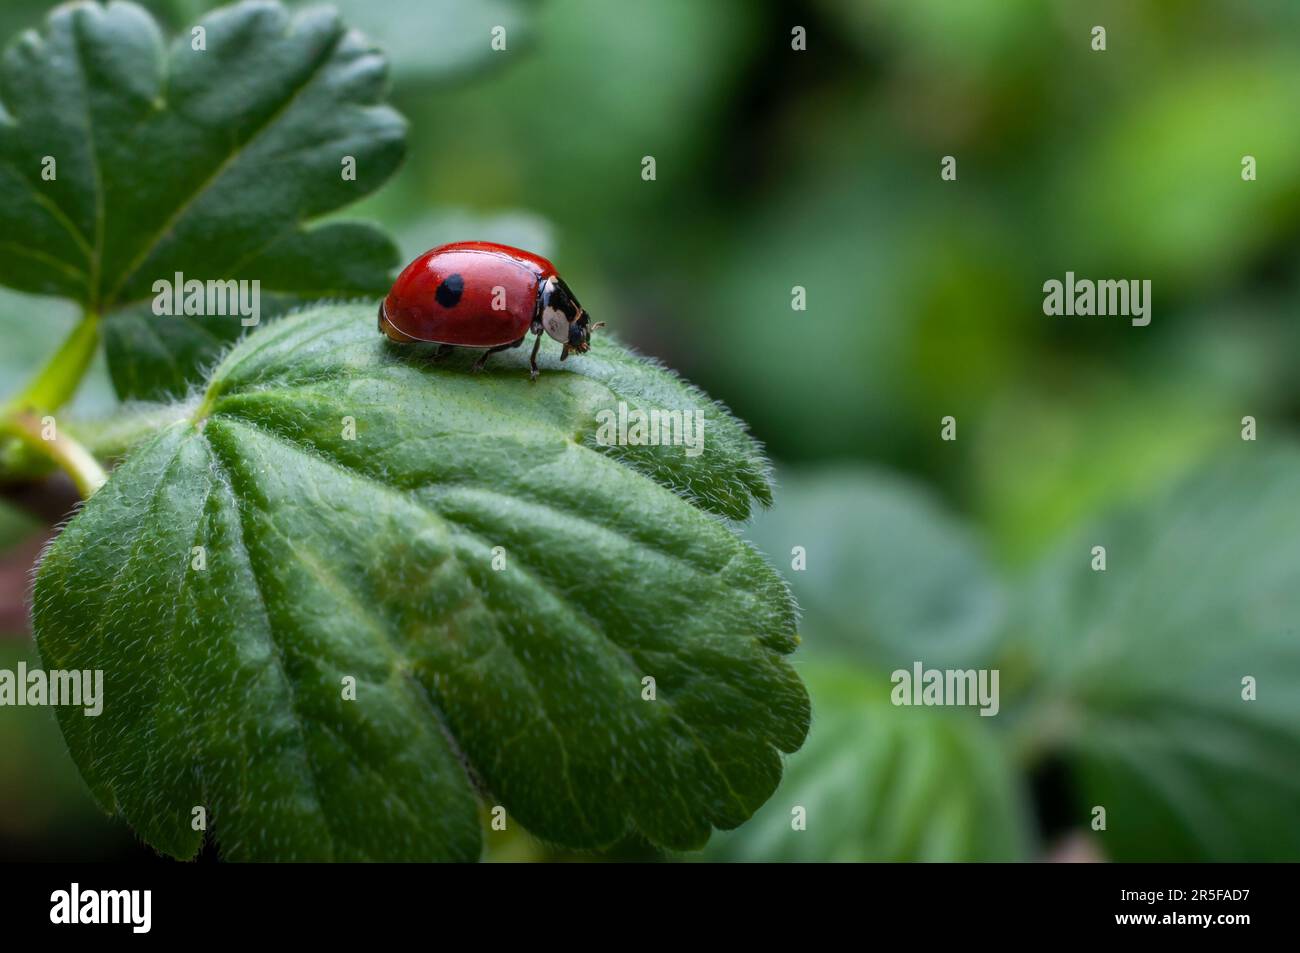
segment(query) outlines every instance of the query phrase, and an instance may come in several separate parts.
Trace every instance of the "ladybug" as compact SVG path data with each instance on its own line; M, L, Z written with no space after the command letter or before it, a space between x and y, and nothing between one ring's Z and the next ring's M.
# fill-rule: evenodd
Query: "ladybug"
M481 372L490 354L522 345L529 331L537 336L530 359L531 379L538 377L537 356L543 331L563 345L560 360L566 360L570 352L588 352L591 332L604 324L593 324L549 260L517 248L491 242L458 242L435 247L416 258L401 273L378 309L378 327L390 340L403 344L421 342L439 343L434 359L443 357L458 346L487 348L472 369Z

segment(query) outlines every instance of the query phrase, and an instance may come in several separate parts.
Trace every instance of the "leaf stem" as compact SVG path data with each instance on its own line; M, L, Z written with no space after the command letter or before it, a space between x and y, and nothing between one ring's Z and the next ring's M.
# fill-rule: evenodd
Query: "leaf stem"
M129 404L119 408L110 418L94 420L59 420L58 427L61 435L79 444L106 468L115 464L140 442L186 417L189 404ZM37 447L30 439L30 425L19 427L16 413L0 421L0 482L36 480L48 475L52 468L61 465L48 453L44 441Z
M105 483L107 476L103 468L95 458L84 446L65 431L60 432L52 417L43 420L31 412L21 411L7 416L5 423L10 431L22 438L27 445L52 461L71 477L83 499L88 499Z
M65 471L73 478L83 498L87 498L106 481L104 469L87 449L53 421L44 419L65 405L76 392L98 349L100 338L100 315L87 309L81 320L23 391L8 401L0 412L0 433L19 438L26 446ZM6 450L4 456L9 463L11 456Z
M75 393L96 353L100 339L100 318L98 314L88 310L54 355L23 390L10 401L6 409L5 417L24 412L52 412L61 408Z

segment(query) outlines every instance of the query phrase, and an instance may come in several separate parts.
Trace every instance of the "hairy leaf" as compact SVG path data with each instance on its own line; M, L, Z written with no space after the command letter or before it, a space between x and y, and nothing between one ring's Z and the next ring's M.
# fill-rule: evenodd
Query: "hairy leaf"
M220 364L191 415L134 452L58 538L40 567L34 599L34 623L46 667L104 669L106 701L99 719L61 712L69 748L102 803L116 807L151 844L178 857L191 856L202 841L190 822L192 807L205 805L222 852L233 858L476 858L480 848L475 788L534 834L571 847L602 847L634 832L663 847L689 848L747 819L778 785L782 753L797 749L807 728L807 697L784 657L795 645L793 605L779 576L715 514L737 517L767 491L762 458L737 421L677 378L601 336L591 352L562 366L551 352L535 385L528 380L524 349L500 355L495 370L475 376L463 360L432 365L428 348L398 349L376 332L368 304L322 307L283 320L244 339ZM705 452L691 459L677 446L606 448L594 442L598 412L620 403L705 412ZM357 679L356 701L342 698L347 676ZM194 547L203 547L206 569L194 569Z
M94 313L117 312L106 329L113 378L121 396L149 398L181 389L242 330L239 317L156 316L150 309L158 280L257 280L263 294L300 298L341 297L382 290L398 258L389 238L370 226L354 223L304 224L372 191L390 175L403 153L405 126L400 116L379 101L385 86L385 61L359 33L345 29L334 12L321 7L292 17L277 3L249 2L211 12L200 21L204 49L190 30L167 45L149 13L132 3L82 3L57 7L41 32L27 31L5 51L0 77L0 282L25 291L70 297ZM343 176L345 157L355 160L355 180Z

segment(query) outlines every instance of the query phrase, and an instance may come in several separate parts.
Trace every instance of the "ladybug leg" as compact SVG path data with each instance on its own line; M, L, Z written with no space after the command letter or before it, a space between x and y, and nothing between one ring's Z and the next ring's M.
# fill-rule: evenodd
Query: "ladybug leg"
M539 374L537 359L541 341L541 335L542 329L538 328L535 333L535 343L530 356L530 380L536 380Z
M432 356L431 361L437 361L441 360L449 355L455 350L455 346L447 344L440 344Z
M494 353L520 346L525 338L521 338L513 342L487 349L475 363L472 367L472 371L479 372L483 370L488 357Z

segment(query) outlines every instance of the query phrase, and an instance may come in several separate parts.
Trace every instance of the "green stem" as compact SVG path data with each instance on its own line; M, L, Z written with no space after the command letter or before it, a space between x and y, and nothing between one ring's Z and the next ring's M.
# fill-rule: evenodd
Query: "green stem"
M107 475L95 457L79 442L65 432L60 433L54 419L48 416L43 420L28 412L19 412L8 417L5 422L11 431L23 439L27 445L49 459L71 476L82 498L89 499L106 481Z
M79 323L64 341L58 350L25 389L10 401L4 416L8 418L16 414L29 411L51 413L61 408L75 393L96 353L100 338L100 319L98 314L87 311Z
M110 418L98 420L59 420L59 433L78 443L105 467L112 466L127 454L130 449L145 439L186 417L186 404L132 404L120 408ZM48 453L45 444L34 445L30 438L30 428L20 427L15 413L0 422L0 480L19 481L36 480L47 476L54 467L61 465Z
M55 424L51 415L67 403L74 395L97 351L100 339L100 317L87 309L82 319L25 389L5 404L0 411L0 434L15 437L41 458L47 459L65 471L72 477L83 497L88 498L106 479L104 470L89 451ZM7 448L3 455L7 463L13 463L13 454Z

